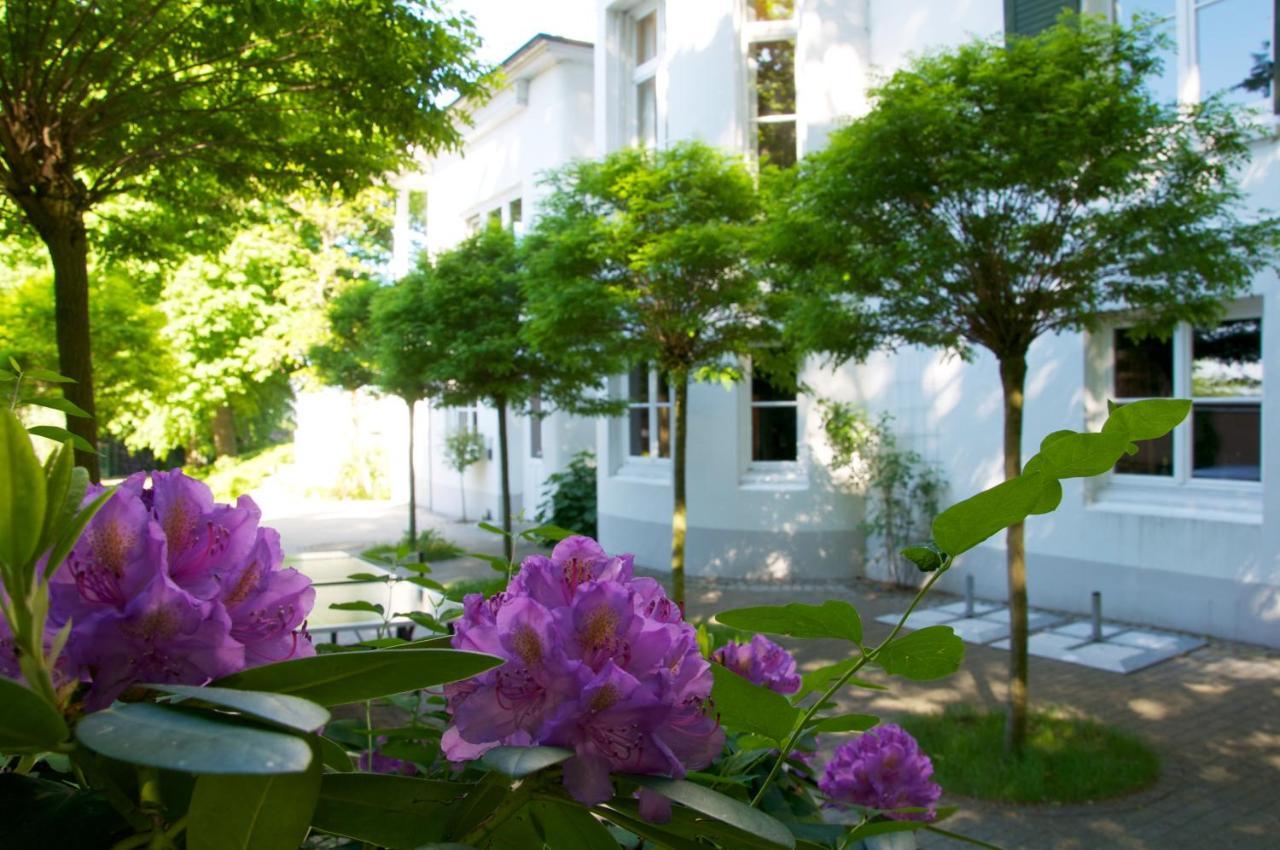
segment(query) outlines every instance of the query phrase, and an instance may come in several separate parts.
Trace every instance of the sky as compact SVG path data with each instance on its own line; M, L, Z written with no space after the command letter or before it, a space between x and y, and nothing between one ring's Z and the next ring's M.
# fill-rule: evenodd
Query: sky
M535 34L541 32L586 41L594 40L596 0L447 0L449 7L468 12L474 17L478 33L484 41L478 56L483 61L496 64L508 56Z

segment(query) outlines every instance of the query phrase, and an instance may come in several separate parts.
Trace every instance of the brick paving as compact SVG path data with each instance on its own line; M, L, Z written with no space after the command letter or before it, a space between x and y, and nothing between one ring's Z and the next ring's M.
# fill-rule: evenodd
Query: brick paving
M1126 797L1084 806L998 806L949 794L944 800L961 808L944 826L1012 850L1104 850L1277 850L1280 846L1280 652L1211 640L1204 648L1136 673L1121 675L1035 657L1029 660L1033 703L1069 710L1142 736L1162 757L1162 776L1153 787ZM967 644L965 661L959 673L941 681L916 683L892 678L890 692L859 691L841 697L848 710L869 711L889 720L906 713L938 712L948 705L961 702L998 709L1005 699L1008 652ZM890 628L873 621L878 615L904 610L909 595L869 583L783 586L691 580L688 594L690 615L703 616L732 607L844 597L859 607L868 641L879 641ZM804 670L842 659L848 650L834 641L793 641ZM949 850L969 845L921 832L920 846L929 850Z

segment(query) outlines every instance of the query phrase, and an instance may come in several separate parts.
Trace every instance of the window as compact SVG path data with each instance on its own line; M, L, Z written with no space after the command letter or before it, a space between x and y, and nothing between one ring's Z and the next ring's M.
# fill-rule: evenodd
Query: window
M1161 53L1165 66L1160 77L1150 82L1155 92L1162 100L1174 100L1180 91L1182 100L1197 101L1212 95L1220 95L1229 102L1255 106L1273 96L1274 68L1274 0L1115 0L1116 19L1129 25L1135 15L1142 14L1154 19L1158 30L1169 36L1175 47Z
M671 454L671 401L669 387L666 380L646 365L641 365L631 370L627 377L628 421L628 455L634 458L669 458Z
M427 230L428 198L426 191L409 190L407 194L408 200L408 215L410 231L415 234L425 234Z
M450 432L455 433L469 430L474 432L478 432L478 409L475 407L461 407L452 409L452 419L450 427Z
M470 216L466 219L465 224L467 234L470 235L479 231L480 227L480 216L478 214Z
M542 404L540 396L534 395L530 401L529 433L530 437L530 457L538 459L543 457L542 422Z
M658 9L654 8L634 18L634 37L632 83L634 87L635 122L633 143L647 147L656 147L658 135L657 96L656 78L659 61L659 18Z
M491 227L502 227L502 210L500 206L489 211L486 217L486 226Z
M776 386L763 375L753 373L751 379L751 458L753 462L787 462L797 460L797 399L795 390Z
M749 68L755 100L756 154L761 162L782 167L790 167L797 159L795 60L795 44L793 40L756 41L750 45Z
M1122 474L1201 480L1257 482L1261 480L1263 366L1261 344L1261 319L1254 315L1228 319L1210 328L1179 327L1168 341L1152 339L1134 341L1123 327L1114 330L1114 392L1118 403L1152 397L1190 397L1194 401L1190 421L1162 439L1140 443L1138 454L1121 458L1116 471Z
M515 198L508 203L508 225L517 236L523 235L522 198Z

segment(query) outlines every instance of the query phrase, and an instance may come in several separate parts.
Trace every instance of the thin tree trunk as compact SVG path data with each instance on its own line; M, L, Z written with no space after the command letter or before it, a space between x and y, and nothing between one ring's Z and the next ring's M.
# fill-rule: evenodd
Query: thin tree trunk
M672 580L672 598L683 611L685 603L685 553L687 533L686 472L688 379L686 374L673 375L674 381L673 411L675 420L675 430L673 452L673 498L671 566Z
M467 515L465 505L465 467L459 470L460 482L460 492L462 519L463 524L467 522Z
M495 399L497 409L500 470L501 514L501 526L504 532L504 557L510 564L513 560L512 517L509 475L507 409L507 403L504 397Z
M1010 642L1009 695L1004 744L1006 753L1020 754L1026 741L1028 702L1028 608L1024 524L1019 523L1007 529L1007 571L1011 637ZM1016 477L1022 472L1021 447L1025 381L1027 369L1025 353L1000 358L1000 367L1004 404L1004 455L1006 480Z
M66 416L67 429L95 446L95 452L75 451L76 464L85 468L94 483L100 480L99 458L97 454L97 427L92 368L87 260L87 235L81 214L74 214L70 220L60 220L47 227L37 228L46 243L54 270L56 336L59 356L59 371L75 382L61 385L66 398L90 414L90 418Z
M212 430L215 458L225 456L235 457L238 452L234 413L230 406L224 404L217 408L213 422Z
M415 402L411 400L405 400L408 407L409 447L408 465L409 473L409 519L408 534L412 552L417 552L416 496L415 440Z
M434 483L434 445L432 435L432 427L433 413L431 400L427 398L427 437L428 443L427 447L428 495L428 509L430 513L434 513L434 503L433 499Z

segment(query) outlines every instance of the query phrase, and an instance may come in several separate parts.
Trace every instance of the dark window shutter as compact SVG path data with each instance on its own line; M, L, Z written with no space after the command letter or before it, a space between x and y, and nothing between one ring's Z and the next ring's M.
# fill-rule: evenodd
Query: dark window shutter
M1061 11L1065 8L1080 13L1080 0L1004 0L1005 36L1016 35L1032 36L1054 24Z

